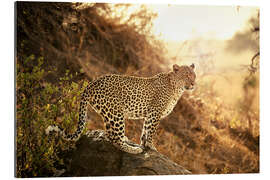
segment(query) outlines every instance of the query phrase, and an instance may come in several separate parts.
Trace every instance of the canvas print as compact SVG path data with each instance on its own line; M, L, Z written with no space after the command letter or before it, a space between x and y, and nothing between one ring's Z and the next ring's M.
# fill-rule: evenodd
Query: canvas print
M35 177L127 176L152 175L226 174L245 173L260 173L259 158L260 120L259 95L260 51L259 47L260 13L259 7L245 6L219 6L162 4L127 4L67 2L15 2L15 70L16 74L15 131L15 176L20 178Z

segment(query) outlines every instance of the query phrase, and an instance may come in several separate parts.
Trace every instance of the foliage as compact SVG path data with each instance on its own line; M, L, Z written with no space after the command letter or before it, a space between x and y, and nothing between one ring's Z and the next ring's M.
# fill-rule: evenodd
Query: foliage
M158 71L158 66L151 65L153 59L160 63L162 62L164 49L149 33L151 28L151 19L156 16L143 7L137 12L131 13L127 19L124 12L130 5L126 4L114 4L93 3L83 7L85 3L54 3L16 2L17 48L17 57L16 98L16 177L50 176L56 172L56 167L64 163L56 154L62 150L69 147L68 143L63 143L59 140L45 136L44 131L47 126L58 122L68 131L77 126L69 125L77 122L78 112L79 95L84 86L83 79L87 77L91 79L106 72L123 73L133 72L142 67L150 67L149 71L143 70L145 72ZM112 16L116 9L122 9L117 16Z
M86 85L85 79L91 79L107 73L151 75L161 71L161 66L166 62L164 46L152 36L150 31L151 21L156 15L149 12L142 6L138 11L125 16L130 5L126 4L80 3L50 3L16 2L17 16L16 109L16 177L50 176L57 174L57 170L64 167L64 159L60 158L59 154L62 150L72 147L74 143L64 142L58 138L44 135L47 126L55 123L59 124L69 132L73 131L78 118L78 111L81 92ZM259 106L258 102L259 76L257 72L242 81L237 81L242 87L240 97L232 97L236 103L232 104L226 103L223 98L214 88L217 77L213 75L214 81L207 79L203 82L201 78L210 76L207 71L198 78L197 88L190 94L184 94L171 114L161 122L155 142L158 151L195 173L240 173L259 172ZM126 133L130 139L138 144L142 127L142 121L126 121ZM88 116L92 120L86 124L88 129L103 129L103 123L101 119L94 111L89 108ZM225 92L229 89L221 89ZM115 14L116 10L120 14Z
M44 61L43 57L36 58L33 54L25 59L23 66L17 64L16 93L16 117L17 121L16 124L17 128L16 139L16 167L16 177L24 177L45 176L52 175L55 171L56 164L61 164L63 160L58 158L57 153L60 149L68 148L68 144L64 143L60 140L56 141L50 138L45 134L45 130L49 125L54 124L54 120L63 121L63 125L66 127L70 126L73 127L73 120L78 118L78 111L74 111L78 106L78 98L81 92L81 86L87 85L81 81L77 83L74 82L70 83L69 81L72 76L68 70L63 78L60 78L60 82L58 86L43 80L45 76L50 73L54 73L54 71L45 72L41 67Z
M114 73L124 73L133 72L139 69L144 69L141 71L151 73L160 71L159 66L151 66L153 62L159 64L163 63L165 58L165 47L158 41L154 37L151 33L151 21L156 15L146 9L143 5L136 11L127 16L126 13L130 5L129 4L79 3L46 3L24 2L17 2L16 6L17 12L17 44L21 47L17 49L19 64L23 61L22 57L26 54L28 55L32 53L38 54L46 59L45 65L49 64L59 68L56 76L63 75L65 71L64 67L69 65L72 72L78 71L83 68L83 72L90 77L95 77L109 72Z

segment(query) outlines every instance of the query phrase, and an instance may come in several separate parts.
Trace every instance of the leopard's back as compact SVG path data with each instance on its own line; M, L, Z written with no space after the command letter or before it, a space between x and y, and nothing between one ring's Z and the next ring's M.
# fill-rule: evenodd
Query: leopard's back
M106 131L106 136L114 145L127 152L136 154L141 152L144 150L139 147L134 147L127 144L127 138L125 135L125 119L144 119L144 124L141 139L141 146L155 149L152 143L152 138L155 133L160 120L170 114L184 91L193 89L196 76L194 70L194 64L190 66L183 66L173 65L173 71L166 73L161 73L149 78L120 75L111 74L103 76L89 83L81 97L79 117L78 127L76 132L72 134L66 134L59 126L51 126L48 131L54 130L61 132L65 140L77 140L80 136L85 126L87 111L87 105L90 104L95 111L103 118Z

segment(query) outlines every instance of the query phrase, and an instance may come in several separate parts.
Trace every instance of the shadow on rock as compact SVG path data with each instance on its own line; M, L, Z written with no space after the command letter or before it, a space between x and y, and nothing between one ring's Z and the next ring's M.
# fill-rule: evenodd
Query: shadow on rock
M68 176L72 177L77 176L120 176L143 175L170 175L191 174L188 170L177 164L158 152L150 150L146 150L140 154L131 154L121 151L116 148L111 144L103 139L98 139L84 135L76 143L76 149L66 152L60 155L66 160L67 166L67 170L60 176Z

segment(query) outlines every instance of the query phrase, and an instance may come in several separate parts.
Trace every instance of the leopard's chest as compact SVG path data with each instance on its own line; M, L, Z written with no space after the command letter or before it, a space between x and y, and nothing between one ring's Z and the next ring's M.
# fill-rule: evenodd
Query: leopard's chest
M168 102L167 106L163 112L162 117L163 118L164 118L170 114L173 110L177 103L179 99L179 97L175 97L173 98Z

